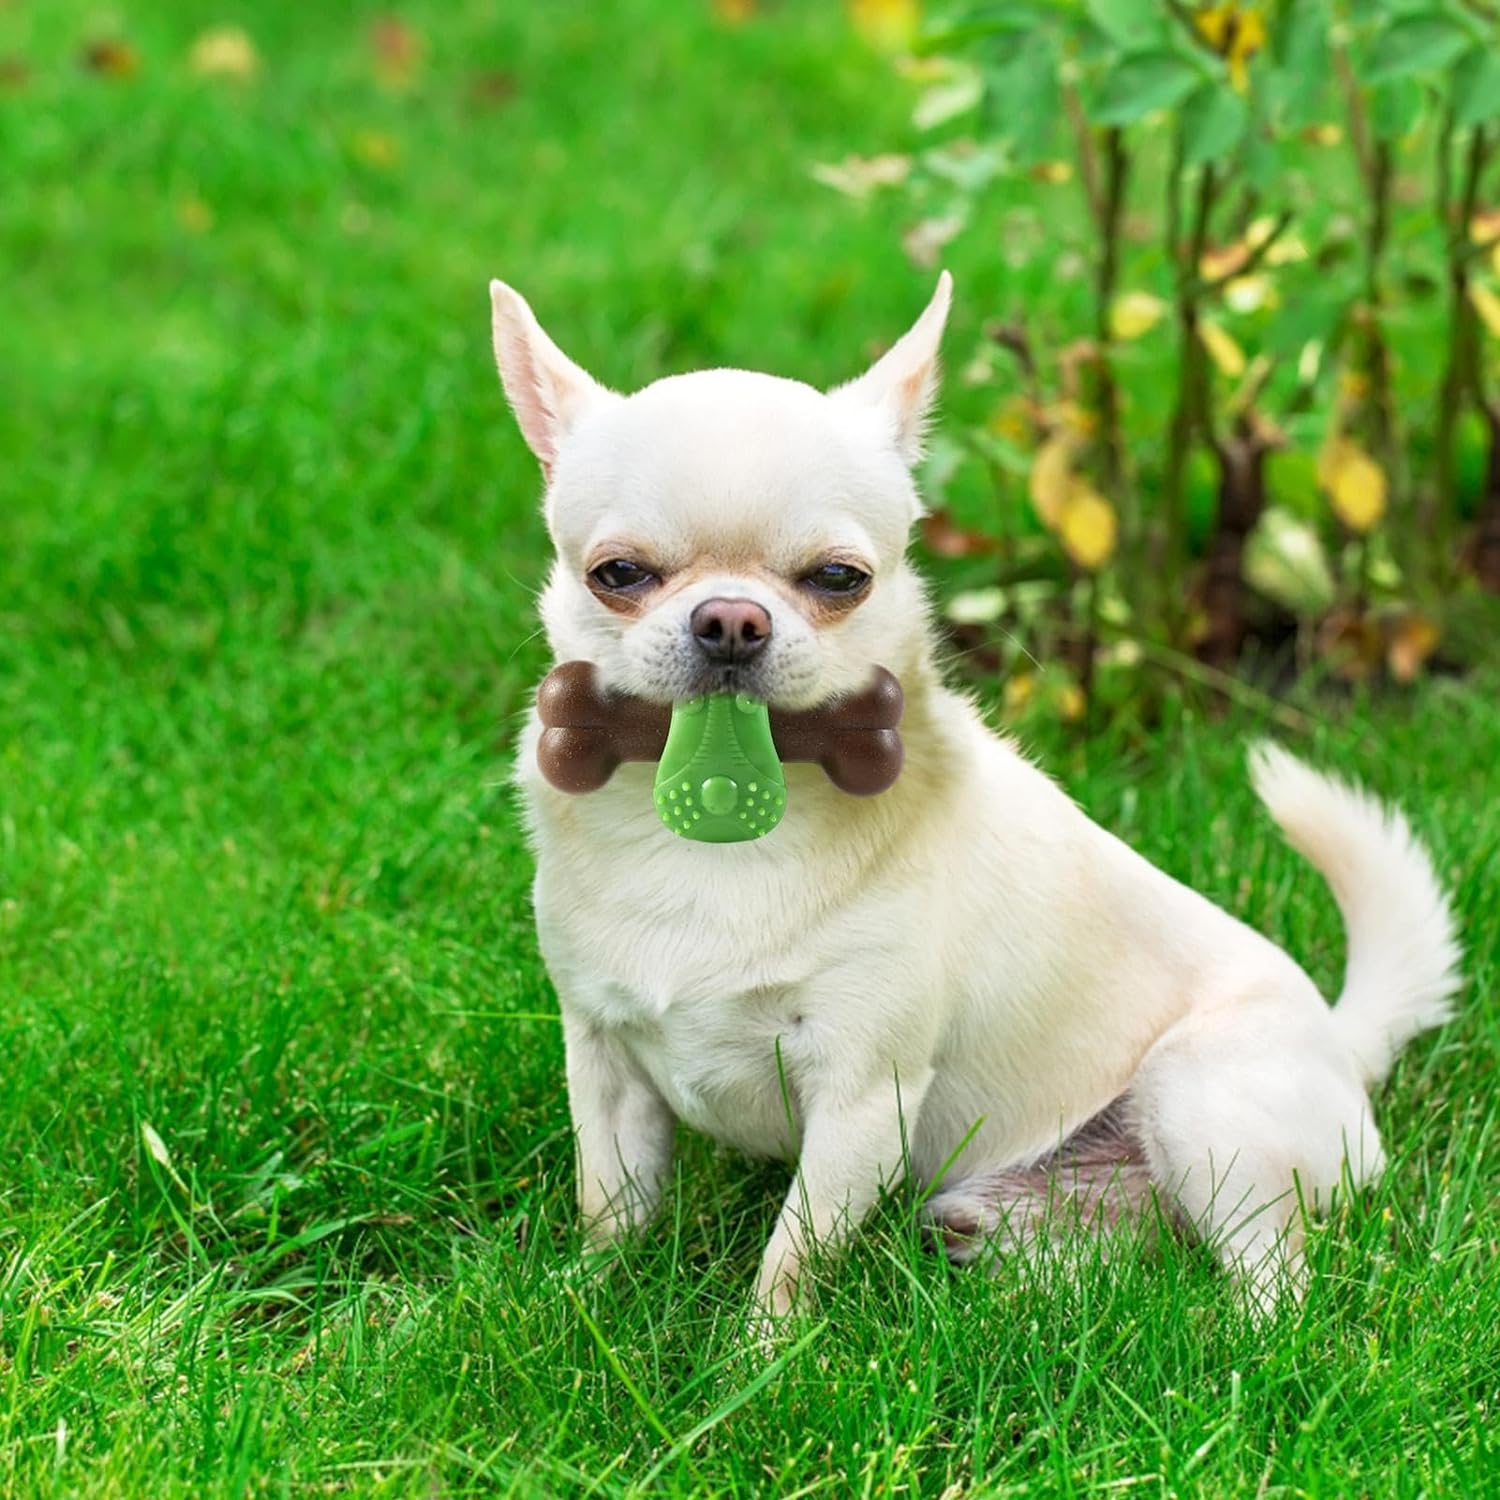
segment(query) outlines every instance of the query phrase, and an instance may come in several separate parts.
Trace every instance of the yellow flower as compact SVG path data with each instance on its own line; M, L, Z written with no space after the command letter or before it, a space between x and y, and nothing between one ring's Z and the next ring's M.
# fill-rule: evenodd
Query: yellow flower
M1199 11L1194 17L1194 25L1200 37L1227 62L1232 86L1241 94L1248 90L1248 61L1266 46L1267 30L1264 15L1259 6L1243 4L1238 0L1227 0Z

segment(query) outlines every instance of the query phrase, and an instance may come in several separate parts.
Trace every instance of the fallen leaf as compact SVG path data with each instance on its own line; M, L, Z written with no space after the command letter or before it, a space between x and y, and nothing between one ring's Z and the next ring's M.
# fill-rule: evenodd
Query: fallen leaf
M140 69L140 54L130 43L119 39L101 39L87 44L80 55L80 63L88 70L110 78L123 79L134 76Z
M1348 682L1361 682L1369 679L1378 671L1384 656L1384 645L1381 630L1368 616L1349 609L1340 609L1329 615L1318 631L1318 645L1321 653L1328 661L1336 675Z
M196 75L207 77L220 77L247 81L255 76L260 66L260 59L252 39L243 28L236 26L220 26L206 31L197 38L189 52L189 66Z
M1386 477L1376 461L1352 439L1336 435L1325 445L1319 458L1318 477L1335 513L1346 527L1358 534L1366 534L1378 524L1385 513L1387 496Z
M368 35L372 61L372 70L378 82L393 91L411 87L420 74L425 57L426 47L423 35L395 14L379 17L371 24Z
M1167 311L1167 304L1160 298L1147 292L1131 291L1117 296L1109 307L1109 328L1112 339L1127 341L1141 337L1157 325Z
M850 154L838 163L815 163L808 169L814 179L852 198L861 199L869 197L877 188L899 185L909 176L912 164L911 156L903 154L887 153L868 158Z
M1391 629L1387 651L1387 664L1392 676L1400 683L1409 684L1415 680L1438 646L1441 636L1439 626L1429 617L1414 611L1404 615Z
M924 269L931 269L936 266L942 251L962 230L966 222L966 215L960 211L918 221L902 235L902 246L912 263Z
M1075 564L1091 573L1103 566L1114 553L1118 538L1118 519L1111 504L1085 481L1073 486L1061 508L1058 530L1064 549Z
M1064 506L1075 482L1072 466L1074 441L1066 432L1057 432L1042 444L1034 457L1028 480L1029 496L1038 516L1049 529L1057 529Z
M847 0L847 11L854 30L867 43L882 50L897 52L909 47L915 36L921 20L921 6L918 0Z
M1246 357L1237 342L1217 323L1210 319L1202 319L1199 328L1199 336L1211 359L1220 372L1231 378L1237 378L1244 374L1247 367Z

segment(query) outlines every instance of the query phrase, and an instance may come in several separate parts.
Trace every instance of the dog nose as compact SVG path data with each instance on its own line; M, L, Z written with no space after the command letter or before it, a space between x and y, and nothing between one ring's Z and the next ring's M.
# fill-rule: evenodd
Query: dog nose
M690 629L700 648L711 661L729 663L747 660L763 648L772 631L771 619L766 609L747 599L716 598L705 601L695 608L690 617Z

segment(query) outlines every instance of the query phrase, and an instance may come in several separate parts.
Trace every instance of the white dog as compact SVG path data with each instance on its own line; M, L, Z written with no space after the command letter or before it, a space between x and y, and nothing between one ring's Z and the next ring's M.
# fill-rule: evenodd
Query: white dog
M1255 787L1290 839L1329 879L1349 930L1346 988L1332 1009L1292 958L1103 831L940 680L925 594L905 555L921 504L912 481L951 292L946 272L922 317L865 375L828 393L764 374L721 369L662 379L627 398L607 391L557 349L515 290L493 283L494 343L507 398L546 476L545 514L557 555L541 608L554 658L594 662L604 686L661 703L731 687L784 708L807 708L863 687L878 663L905 687L905 770L891 791L863 800L840 793L814 765L789 765L786 819L764 840L727 846L682 841L661 825L652 802L652 767L627 763L601 791L573 797L552 789L535 769L536 716L521 746L520 771L537 858L535 901L541 946L561 1003L583 1219L597 1243L641 1222L657 1204L678 1119L748 1152L795 1160L797 1173L766 1250L755 1294L771 1316L793 1308L808 1247L837 1242L903 1172L935 1190L927 1206L957 1254L1000 1231L1023 1241L1061 1195L1085 1221L1113 1217L1152 1194L1209 1240L1262 1305L1302 1271L1300 1201L1323 1203L1342 1180L1368 1181L1383 1165L1367 1093L1410 1037L1446 1018L1460 959L1453 919L1430 860L1399 815L1266 745L1253 754Z

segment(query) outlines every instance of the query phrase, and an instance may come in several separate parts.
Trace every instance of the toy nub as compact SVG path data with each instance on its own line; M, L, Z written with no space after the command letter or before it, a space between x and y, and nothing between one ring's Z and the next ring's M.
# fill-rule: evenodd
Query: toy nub
M785 778L772 736L767 704L742 694L716 694L689 699L675 707L654 783L654 801L664 825L684 838L710 843L744 842L764 836L780 823L786 804Z

